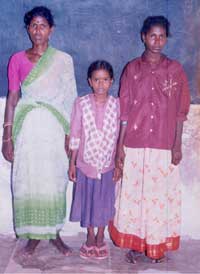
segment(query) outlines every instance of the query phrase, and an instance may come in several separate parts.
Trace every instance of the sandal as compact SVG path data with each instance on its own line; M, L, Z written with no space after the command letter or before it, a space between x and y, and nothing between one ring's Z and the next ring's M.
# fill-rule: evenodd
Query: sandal
M87 246L85 243L81 246L79 254L81 258L86 259L95 257L95 247L93 246L89 246L91 247Z
M108 258L109 253L108 252L108 247L106 243L104 243L103 246L99 247L95 246L95 253L96 251L95 258L98 259L104 259Z

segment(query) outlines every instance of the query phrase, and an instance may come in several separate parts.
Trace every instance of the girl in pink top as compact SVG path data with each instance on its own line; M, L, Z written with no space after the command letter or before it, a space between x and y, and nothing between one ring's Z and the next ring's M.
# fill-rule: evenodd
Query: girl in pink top
M108 95L108 93L113 81L113 70L111 65L105 61L98 60L90 65L88 72L88 81L93 91L93 93L76 99L72 113L71 121L70 140L70 148L72 152L69 169L69 178L74 182L73 199L70 218L71 221L80 221L81 227L87 227L87 239L80 249L80 256L83 258L93 257L101 259L107 258L108 254L107 246L104 241L104 230L109 221L113 219L114 213L114 192L115 186L114 181L116 176L114 170L114 166L115 148L118 136L119 126L119 103L118 99ZM99 227L95 236L94 228Z

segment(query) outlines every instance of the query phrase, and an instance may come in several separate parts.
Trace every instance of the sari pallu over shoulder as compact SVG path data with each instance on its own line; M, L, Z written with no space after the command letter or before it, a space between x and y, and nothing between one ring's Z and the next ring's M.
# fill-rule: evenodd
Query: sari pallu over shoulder
M66 118L70 114L66 115L66 111L64 108L64 97L62 98L63 92L60 92L60 88L61 90L65 84L61 76L64 69L64 63L60 61L63 53L51 47L49 47L39 60L35 66L27 76L21 86L22 98L18 104L16 109L13 127L13 140L15 144L15 142L23 124L23 122L29 112L37 108L45 108L53 114L64 130L65 134L69 134L69 122ZM58 85L56 87L54 84L55 81ZM53 80L53 85L51 85L51 80ZM60 74L58 72L60 68ZM61 63L61 70L60 67L60 63Z

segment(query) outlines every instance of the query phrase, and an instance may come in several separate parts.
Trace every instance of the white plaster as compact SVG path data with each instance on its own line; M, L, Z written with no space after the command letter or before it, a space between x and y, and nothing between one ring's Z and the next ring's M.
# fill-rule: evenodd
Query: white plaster
M188 237L195 239L200 239L200 221L199 217L200 203L200 155L200 109L200 105L192 105L190 109L189 120L185 123L183 139L183 160L181 166L181 176L183 181L182 188L182 235ZM10 171L11 165L6 161L4 159L0 152L0 223L0 234L13 234L12 207L12 201L10 179ZM62 233L65 235L76 235L80 232L85 232L85 229L81 229L78 223L73 223L67 221ZM0 98L0 137L2 136L3 122L5 103L5 98ZM71 196L73 183L70 181L67 192L67 200L68 216L71 202ZM2 138L0 138L0 147L1 143Z

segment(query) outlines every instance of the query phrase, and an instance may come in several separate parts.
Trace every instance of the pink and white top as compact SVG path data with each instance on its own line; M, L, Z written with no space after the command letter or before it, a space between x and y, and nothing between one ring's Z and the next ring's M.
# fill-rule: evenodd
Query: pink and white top
M9 90L9 91L13 92L19 91L22 83L30 72L34 66L35 64L30 61L26 55L26 53L25 51L21 51L16 53L15 53L10 59L8 67L8 78L9 84L8 82Z
M120 117L119 99L109 96L105 104L96 104L93 93L82 97L78 97L75 101L71 117L70 142L70 149L74 150L78 148L78 153L76 165L87 177L94 178L100 178L101 174L106 172L114 168L114 161L116 144L119 132L119 115Z

